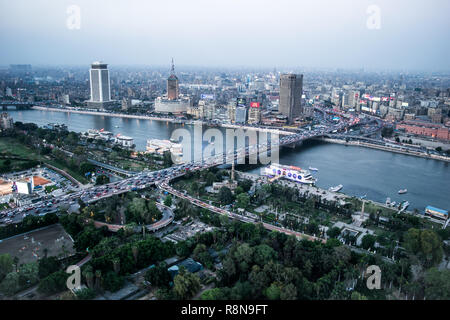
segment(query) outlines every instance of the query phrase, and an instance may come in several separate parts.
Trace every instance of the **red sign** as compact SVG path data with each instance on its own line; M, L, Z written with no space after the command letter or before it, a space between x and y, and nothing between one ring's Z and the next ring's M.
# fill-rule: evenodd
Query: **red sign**
M250 107L255 108L259 108L260 107L260 103L258 102L251 102L250 105Z

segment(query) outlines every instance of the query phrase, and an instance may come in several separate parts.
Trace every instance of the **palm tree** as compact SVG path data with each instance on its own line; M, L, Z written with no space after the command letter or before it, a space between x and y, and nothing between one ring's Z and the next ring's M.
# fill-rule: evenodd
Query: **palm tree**
M120 260L117 258L116 258L112 260L114 271L114 272L118 274L120 270Z
M102 277L101 270L96 270L95 275L96 279L95 286L96 290L100 290L101 288L101 284L102 280L101 275Z
M135 246L132 246L132 252L134 259L134 260L137 265L138 255L139 251L137 246L133 245Z
M85 276L86 278L87 286L92 289L94 286L94 274L90 271L88 271Z
M16 273L18 271L18 267L19 259L16 255L13 259L14 264L15 268Z

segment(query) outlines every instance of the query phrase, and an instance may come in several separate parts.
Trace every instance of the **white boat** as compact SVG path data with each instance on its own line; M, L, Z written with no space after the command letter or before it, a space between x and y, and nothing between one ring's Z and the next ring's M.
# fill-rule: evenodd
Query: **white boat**
M407 193L407 189L402 189L398 191L398 194L403 194Z
M401 211L407 210L406 209L409 205L410 203L408 201L404 201L401 206Z
M390 207L395 207L397 203L394 201L393 202L392 201L390 205L392 206Z
M331 187L330 186L329 191L333 192L337 192L341 190L343 187L343 185L341 184L337 185L339 186Z
M385 204L388 206L391 204L391 199L388 197L386 200Z
M314 171L318 171L318 169L313 167L309 167L309 170Z
M274 163L269 166L263 169L262 173L267 176L272 177L282 177L287 179L293 181L306 184L314 184L317 180L311 174L308 170L302 169L298 167L292 166L288 166Z

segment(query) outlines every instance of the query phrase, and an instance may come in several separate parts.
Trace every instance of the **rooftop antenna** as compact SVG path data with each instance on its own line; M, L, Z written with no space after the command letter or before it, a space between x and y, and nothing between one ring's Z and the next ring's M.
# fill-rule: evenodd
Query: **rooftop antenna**
M172 74L176 73L174 71L174 60L172 56L171 72L171 74Z

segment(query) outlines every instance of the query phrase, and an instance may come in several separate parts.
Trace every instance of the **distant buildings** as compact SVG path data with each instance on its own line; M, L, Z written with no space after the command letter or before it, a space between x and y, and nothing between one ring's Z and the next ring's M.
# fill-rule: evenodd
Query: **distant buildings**
M13 118L6 113L5 112L0 115L0 129L5 130L11 129L14 127L14 123Z
M48 124L43 126L45 129L54 130L59 132L68 131L68 129L67 125L63 124L53 123L48 123Z
M236 105L233 103L229 103L226 107L226 111L228 120L232 123L236 122L235 121L236 109Z
M90 87L91 97L88 103L88 107L100 108L102 109L111 104L110 79L109 75L109 71L107 68L107 64L100 62L95 62L91 64L90 75Z
M125 98L125 96L122 100L121 107L121 109L125 111L129 109L132 105L131 99Z
M251 102L250 105L248 117L248 123L251 124L259 124L261 121L262 112L261 111L261 104L258 102Z
M404 129L405 132L419 135L427 136L438 139L450 141L450 128L446 127L443 125L438 124L419 121L404 121L397 124L395 129Z
M212 101L200 100L198 104L199 115L199 119L200 118L207 120L213 120L215 119L216 107L214 102Z
M29 64L11 64L10 66L10 70L16 72L31 72L32 68L33 67Z
M235 121L233 121L237 124L245 124L247 121L247 107L241 105L236 107L235 116Z
M117 135L115 139L115 144L116 144L122 147L127 148L132 148L134 143L133 141L134 141L132 137L127 136Z
M187 97L180 97L179 99L175 100L170 100L165 97L158 97L155 101L155 112L159 113L163 113L167 114L172 113L172 114L179 113L187 113L188 109L191 105L191 100Z
M279 112L288 117L288 122L292 123L294 119L302 115L302 108L301 101L303 90L303 75L291 74L282 74L280 77L280 93Z

